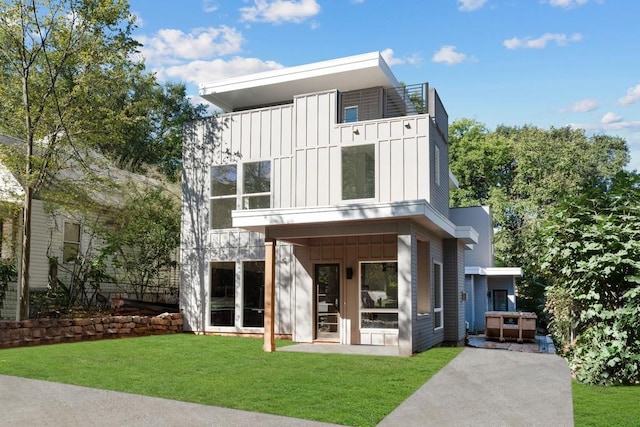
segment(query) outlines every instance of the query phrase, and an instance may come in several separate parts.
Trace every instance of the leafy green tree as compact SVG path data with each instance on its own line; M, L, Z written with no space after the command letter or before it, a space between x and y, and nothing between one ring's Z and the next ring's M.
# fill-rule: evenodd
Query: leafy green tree
M204 117L208 113L204 104L193 105L186 96L186 88L184 84L170 82L160 86L154 75L131 74L129 83L124 85L116 97L117 102L114 108L124 112L111 130L111 138L100 144L103 151L115 159L119 167L135 172L142 173L151 165L155 165L167 177L173 181L178 181L182 158L183 127L187 122Z
M19 316L28 317L29 264L31 241L31 212L34 193L47 184L61 163L59 157L60 152L72 153L95 145L99 140L107 138L105 122L120 113L109 108L109 94L136 66L130 59L138 44L130 37L134 22L126 0L103 1L89 0L5 0L0 3L0 132L19 137L25 141L21 179L25 191L24 206ZM80 165L90 156L85 156Z
M155 287L167 288L167 284L163 280L169 271L177 265L176 253L180 243L180 217L179 198L166 193L166 189L156 188L137 191L133 188L128 190L125 204L121 208L111 212L112 220L107 229L103 232L106 245L101 251L104 259L110 261L116 272L116 279L132 289L138 299L143 299L144 295Z
M570 365L580 381L593 384L640 384L640 174L620 172L611 179L591 178L591 185L581 193L571 196L557 206L542 229L540 244L537 248L542 254L541 268L549 280L546 308L551 315L550 327L556 340L567 355Z
M579 194L590 185L591 177L607 178L620 171L629 158L626 143L623 139L609 136L587 137L583 130L566 127L545 130L531 125L516 127L499 126L495 131L490 131L481 123L467 118L453 122L449 129L450 166L461 187L451 192L451 205L456 207L486 204L491 207L496 231L494 248L497 265L518 266L523 268L524 276L518 283L519 306L524 309L536 311L541 314L544 303L544 292L549 280L540 271L539 255L536 251L540 224L547 217L549 210L566 195Z

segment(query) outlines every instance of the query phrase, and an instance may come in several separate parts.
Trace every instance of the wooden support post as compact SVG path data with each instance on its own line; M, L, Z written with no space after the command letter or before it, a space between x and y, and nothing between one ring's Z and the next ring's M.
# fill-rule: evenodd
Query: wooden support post
M264 338L263 351L267 352L271 352L275 351L275 329L274 325L275 321L275 257L276 240L267 240L265 243L265 266L264 321Z

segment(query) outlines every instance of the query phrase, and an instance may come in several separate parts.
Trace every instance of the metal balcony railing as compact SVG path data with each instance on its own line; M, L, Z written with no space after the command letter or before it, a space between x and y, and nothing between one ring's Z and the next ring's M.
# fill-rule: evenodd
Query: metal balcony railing
M392 88L372 88L340 93L341 114L340 122L345 123L350 122L424 114L428 113L428 96L429 90L428 83L405 85Z

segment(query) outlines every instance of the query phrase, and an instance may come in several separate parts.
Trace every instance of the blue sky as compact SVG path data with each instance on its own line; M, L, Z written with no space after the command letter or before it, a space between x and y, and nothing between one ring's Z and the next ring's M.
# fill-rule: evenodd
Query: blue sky
M161 80L186 82L189 95L198 96L198 84L229 77L381 50L398 79L408 84L427 82L438 90L451 120L467 117L475 119L492 129L501 124L518 126L531 124L545 128L569 125L586 129L587 133L617 135L626 139L633 155L628 169L640 169L640 1L633 0L233 0L129 0L138 20L137 39L145 45L142 51L149 69L155 71Z

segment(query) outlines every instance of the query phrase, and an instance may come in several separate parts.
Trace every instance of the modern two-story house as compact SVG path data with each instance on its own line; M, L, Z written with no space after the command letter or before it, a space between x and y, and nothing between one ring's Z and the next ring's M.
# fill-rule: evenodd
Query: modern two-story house
M353 345L381 345L397 347L399 355L409 355L444 342L461 343L465 336L465 251L479 242L478 232L467 222L463 211L455 219L449 206L449 188L456 183L448 168L448 116L436 90L427 84L405 85L398 81L380 54L376 52L202 84L201 95L224 110L220 115L191 123L185 130L183 154L183 196L181 262L181 302L186 330L201 333L264 335L266 352L274 350L273 336L289 337L296 342L332 342Z

